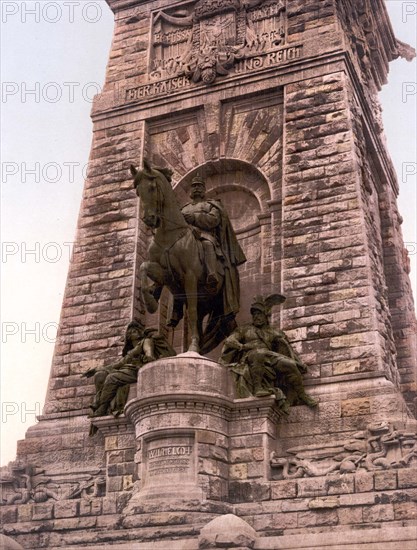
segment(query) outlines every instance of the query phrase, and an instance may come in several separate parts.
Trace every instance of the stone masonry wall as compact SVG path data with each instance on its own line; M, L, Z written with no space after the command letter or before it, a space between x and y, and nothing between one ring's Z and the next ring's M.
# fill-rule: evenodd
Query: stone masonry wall
M415 395L417 387L417 330L414 304L409 274L410 270L408 254L403 241L401 229L402 218L399 214L394 191L387 186L380 194L379 198L381 214L384 264L391 322L395 339L396 357L402 391L412 411L417 414Z
M299 349L310 368L310 376L315 378L353 374L383 370L379 345L375 338L373 312L375 304L371 289L371 275L367 257L368 244L366 239L355 155L352 149L353 143L352 128L346 95L346 77L342 72L289 85L286 90L285 107L286 111L285 182L283 204L284 294L289 296L284 315L284 327L294 339L300 340Z

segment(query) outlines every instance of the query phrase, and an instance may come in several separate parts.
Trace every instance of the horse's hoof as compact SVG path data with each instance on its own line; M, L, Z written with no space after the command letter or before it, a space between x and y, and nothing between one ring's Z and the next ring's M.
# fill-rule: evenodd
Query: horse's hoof
M144 294L143 297L145 305L147 311L152 314L156 312L158 308L158 302L154 299L152 295L148 294Z
M193 352L198 353L200 352L200 348L198 342L198 340L194 339L192 339L191 343L188 349L189 352Z

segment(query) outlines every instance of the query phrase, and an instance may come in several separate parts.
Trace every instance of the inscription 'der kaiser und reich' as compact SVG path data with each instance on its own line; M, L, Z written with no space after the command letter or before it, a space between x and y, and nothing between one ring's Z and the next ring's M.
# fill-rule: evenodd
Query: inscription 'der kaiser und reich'
M236 63L234 70L236 74L242 74L276 65L302 57L302 45L298 45L292 47L286 48L260 55L247 58ZM154 96L173 93L181 89L192 87L191 81L185 76L179 76L166 80L153 82L149 84L127 89L125 93L125 101L135 101L144 99Z

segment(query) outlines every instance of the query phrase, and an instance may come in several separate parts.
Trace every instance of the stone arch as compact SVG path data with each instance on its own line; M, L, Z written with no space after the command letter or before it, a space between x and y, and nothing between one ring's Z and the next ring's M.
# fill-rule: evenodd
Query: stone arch
M257 225L256 215L263 215L269 212L267 204L271 199L271 188L267 180L257 167L245 161L238 159L221 158L217 160L212 160L198 166L189 172L176 184L175 188L180 201L185 203L189 200L188 196L192 179L197 175L202 176L206 181L207 193L208 197L222 200L228 210L230 218L238 224L235 228L238 233L245 231L245 227ZM236 201L229 200L231 194L235 195ZM239 223L241 219L248 220L248 223Z

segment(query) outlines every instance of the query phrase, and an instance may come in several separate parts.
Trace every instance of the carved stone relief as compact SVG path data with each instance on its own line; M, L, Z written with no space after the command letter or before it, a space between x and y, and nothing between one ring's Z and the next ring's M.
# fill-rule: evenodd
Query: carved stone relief
M348 439L330 444L321 444L292 448L286 451L292 456L280 457L274 452L271 457L271 464L274 479L290 479L294 478L324 476L336 472L343 474L354 473L360 470L370 471L410 467L417 465L417 433L398 430L386 423L381 422L369 425L366 431L358 432Z
M64 500L82 498L88 498L104 496L106 481L100 470L91 470L75 471L70 474L51 473L37 467L16 461L2 470L0 481L2 492L0 505L35 503L45 502L49 500Z
M358 75L363 85L364 92L367 96L373 115L376 133L383 133L382 110L378 96L378 92L387 81L388 67L389 58L394 59L401 57L411 61L416 55L415 50L411 47L398 40L392 40L389 48L385 50L384 38L381 34L381 26L377 19L377 13L371 4L370 0L342 0L336 3L339 13L339 17L352 51L352 59L358 68Z
M150 77L157 80L185 75L194 82L213 83L218 76L227 75L237 62L255 55L275 51L285 44L285 3L268 0L217 0L209 3L201 0L196 3L187 3L175 8L157 11L153 18L153 32Z

